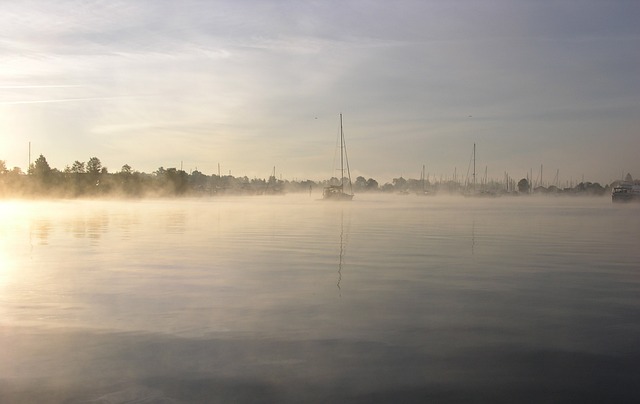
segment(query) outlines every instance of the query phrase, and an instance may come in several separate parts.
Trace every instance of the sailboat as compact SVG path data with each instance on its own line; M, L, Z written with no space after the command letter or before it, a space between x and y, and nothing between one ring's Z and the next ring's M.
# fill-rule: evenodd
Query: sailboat
M323 193L323 199L328 200L349 201L353 199L353 192L351 186L351 180L349 166L347 157L346 146L344 138L342 118L342 114L340 114L340 157L341 169L340 167L341 176L339 185L331 185L324 188ZM349 183L350 193L346 193L344 189L344 183L345 175L344 177L345 161L346 163L347 171Z
M274 165L273 170L273 174L269 178L268 182L266 182L265 187L263 191L264 194L275 195L280 195L284 194L284 190L282 188L282 181L278 181L276 177L276 168Z
M422 190L416 193L419 196L424 196L431 195L429 191L426 188L425 166L425 165L422 166L421 178Z
M470 162L469 163L469 167L467 171L467 177L465 181L465 188L463 191L463 195L468 196L476 196L476 145L474 142L473 146L473 150ZM469 183L469 171L471 167L471 164L473 164L472 181L473 182Z
M485 172L484 179L482 180L480 189L478 190L476 184L477 175L476 170L476 145L474 142L473 147L472 161L473 163L473 171L472 176L473 180L471 185L471 189L469 189L469 184L467 184L467 188L464 193L465 196L496 196L496 193L487 189L487 182L488 184L487 175L487 168L485 165Z

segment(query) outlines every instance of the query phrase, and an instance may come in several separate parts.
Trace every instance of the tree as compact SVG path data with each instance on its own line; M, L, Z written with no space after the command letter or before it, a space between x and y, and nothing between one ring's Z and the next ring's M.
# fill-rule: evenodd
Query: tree
M35 176L41 179L45 179L51 174L51 169L45 157L41 154L35 161L32 168L31 173Z
M527 179L523 178L518 182L517 186L520 193L529 193L530 187L529 182Z
M126 164L121 167L121 171L116 174L120 181L120 186L123 192L128 195L140 195L142 192L142 180L140 174L134 171L130 165Z
M361 191L359 190L364 190L366 187L366 180L364 177L360 176L358 176L355 181L354 186L355 189Z
M395 190L400 191L405 190L407 185L407 180L402 177L398 177L400 178L394 178L392 181Z
M33 182L32 182L35 187L33 189L36 193L45 191L51 184L52 180L52 170L47 161L45 157L41 154L30 167L29 170L30 175L33 177Z
M184 194L187 191L189 175L185 171L174 168L166 168L161 167L153 173L157 176L157 182L165 193L176 195Z
M389 193L393 192L394 191L394 187L393 185L389 183L386 183L380 188L382 192Z
M87 173L94 175L98 175L101 172L102 166L100 159L96 157L91 157L87 163L86 165L86 169Z
M371 178L370 178L367 180L366 187L367 190L377 190L379 185L377 181L375 179Z
M174 168L168 168L165 172L165 177L169 184L171 184L173 189L172 190L174 194L183 194L186 192L188 180L188 175L185 171Z
M328 185L333 186L339 185L340 184L340 180L335 177L331 177L328 182Z
M201 190L205 188L207 184L208 180L208 177L197 170L196 170L191 173L190 180L190 182L193 187L198 189ZM273 178L273 175L272 177L269 178Z
M6 174L4 173L8 172L5 161L4 160L0 160L0 174Z
M80 174L85 173L85 163L77 160L71 165L70 171L71 173Z

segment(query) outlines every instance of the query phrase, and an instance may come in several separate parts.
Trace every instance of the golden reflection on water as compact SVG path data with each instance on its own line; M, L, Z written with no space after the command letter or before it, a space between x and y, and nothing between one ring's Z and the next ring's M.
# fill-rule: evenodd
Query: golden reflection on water
M279 199L224 199L117 201L36 201L0 203L0 278L2 293L0 304L5 323L24 324L37 317L45 325L200 334L219 330L291 332L306 332L309 323L313 332L331 334L342 315L337 308L360 299L375 308L363 310L360 316L380 312L387 302L406 302L417 300L461 287L473 290L508 290L512 282L523 283L522 276L541 270L583 270L569 256L577 255L586 262L611 259L604 253L587 260L585 256L596 248L612 248L605 225L617 217L608 204L595 201L584 206L601 215L588 215L589 222L565 199L561 206L577 218L558 215L556 206L544 201L523 209L519 200L498 200L490 203L455 199L411 200L380 196L365 198L348 205L334 205L293 196ZM331 319L323 329L311 316L301 315L307 309ZM587 223L593 231L574 231ZM409 292L399 294L398 284Z
M106 211L98 211L96 212L92 212L73 218L65 223L65 230L77 238L87 238L91 240L91 245L97 245L102 235L108 231L109 223L109 217Z
M0 201L0 294L0 298L4 299L6 295L6 290L11 281L16 275L16 233L18 233L17 227L24 224L23 218L28 213L28 207L19 202L11 201ZM0 311L4 306L0 305Z
M186 373L200 380L272 380L277 371L289 385L321 383L322 388L355 384L376 390L384 379L394 388L400 378L421 386L426 369L432 377L452 375L454 389L491 371L490 380L505 380L525 365L531 366L538 351L556 367L580 359L585 366L570 365L560 374L571 376L577 368L599 369L621 364L625 376L637 357L637 270L637 208L613 206L607 201L552 200L506 199L485 202L467 199L414 199L364 195L344 206L295 197L119 201L56 201L0 202L0 401L18 402L1 397L7 380L24 381L26 398L43 377L50 385L93 386L106 380L106 388L81 397L70 391L56 392L63 402L97 402L121 390L122 375L143 384L160 376L179 384ZM614 352L601 365L570 356L581 350L588 353ZM178 386L186 392L194 390L192 382ZM345 374L335 363L351 363ZM21 402L52 402L32 397ZM380 377L368 379L372 368Z
M9 258L7 254L4 250L0 250L0 291L2 291L11 273L14 269L13 267L13 263L9 261ZM4 246L4 238L0 241Z

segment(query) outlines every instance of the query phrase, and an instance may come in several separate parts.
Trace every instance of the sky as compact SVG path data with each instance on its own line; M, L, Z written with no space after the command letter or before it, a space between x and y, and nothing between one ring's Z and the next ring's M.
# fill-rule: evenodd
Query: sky
M336 175L336 143L341 112L351 175L377 179L381 184L398 177L419 178L423 164L431 179L463 178L470 174L474 142L478 177L502 180L506 173L517 180L528 175L547 184L589 181L607 184L627 173L640 178L640 2L634 1L499 1L386 1L292 1L242 0L220 1L80 1L0 1L0 158L10 167L28 168L30 142L32 161L42 153L52 167L60 169L95 156L113 173L126 164L143 173L171 167L217 174L266 178L275 170L280 178L322 180Z

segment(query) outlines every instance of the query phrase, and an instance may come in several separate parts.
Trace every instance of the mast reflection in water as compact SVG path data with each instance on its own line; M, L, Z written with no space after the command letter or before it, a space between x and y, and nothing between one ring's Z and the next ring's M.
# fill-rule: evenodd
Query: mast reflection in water
M121 201L0 202L0 402L322 402L638 402L640 394L634 383L640 378L638 275L640 216L635 204L611 204L610 198L422 198L363 194L349 204L324 203L307 194L242 198Z

